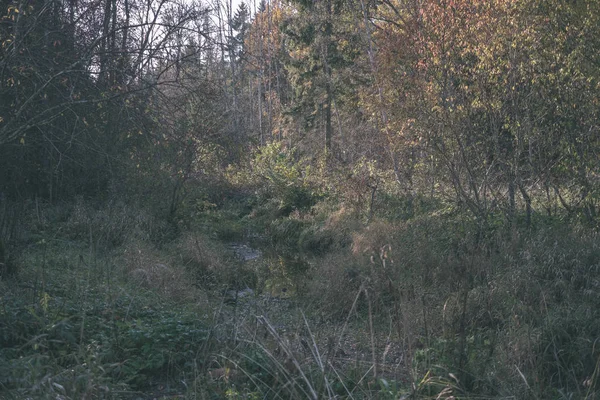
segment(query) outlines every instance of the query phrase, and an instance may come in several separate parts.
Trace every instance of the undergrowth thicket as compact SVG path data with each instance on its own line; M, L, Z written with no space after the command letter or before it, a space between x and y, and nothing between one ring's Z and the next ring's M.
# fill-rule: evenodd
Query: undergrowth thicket
M169 216L141 203L122 200L93 201L81 198L69 204L4 204L3 225L15 214L20 220L0 236L1 290L0 321L0 397L9 399L236 398L441 398L595 399L600 388L600 243L596 229L558 215L535 215L530 225L493 215L483 221L440 199L402 196L383 186L375 194L351 178L361 174L376 180L374 170L358 166L349 179L345 171L306 168L303 161L279 147L266 147L246 168L229 169L219 187L192 191ZM242 263L230 244L247 245L263 250L260 258Z

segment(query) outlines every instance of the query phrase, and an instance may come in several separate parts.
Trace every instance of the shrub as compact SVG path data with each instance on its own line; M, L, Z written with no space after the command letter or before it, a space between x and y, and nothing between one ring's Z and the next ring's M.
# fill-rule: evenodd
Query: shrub
M315 204L322 196L318 189L310 184L307 177L310 173L311 166L299 163L293 152L285 149L280 142L275 142L262 148L257 154L252 163L252 172L260 178L263 184L263 196L276 198L279 202L283 215L287 215L295 210L307 210Z
M333 253L330 253L319 259L318 264L314 269L314 273L308 287L307 297L313 301L315 308L336 319L345 317L350 310L354 300L367 272L365 264L345 250Z

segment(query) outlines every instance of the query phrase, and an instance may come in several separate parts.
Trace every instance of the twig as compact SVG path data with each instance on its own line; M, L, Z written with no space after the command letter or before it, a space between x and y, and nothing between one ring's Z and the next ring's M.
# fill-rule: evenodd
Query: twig
M306 384L310 392L311 399L316 400L318 399L318 395L308 379L304 373L301 367L291 350L281 338L278 334L275 329L264 316L258 316L259 320L267 329L272 336L277 342L280 347L281 347L292 362L295 367Z

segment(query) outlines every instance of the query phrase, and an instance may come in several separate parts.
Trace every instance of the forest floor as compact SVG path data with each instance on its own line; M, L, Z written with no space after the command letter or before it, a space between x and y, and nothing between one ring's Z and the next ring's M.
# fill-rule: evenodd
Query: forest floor
M262 219L255 209L242 211L234 204L200 214L195 229L179 229L176 233L140 211L114 206L97 208L83 203L37 209L24 220L18 257L11 259L15 269L0 280L0 399L98 399L343 398L368 399L544 398L595 399L599 373L597 337L599 249L595 234L544 228L517 239L502 237L497 244L459 259L455 249L451 221L437 217L411 225L379 221L362 226L340 211L302 215L297 213Z
M107 250L98 248L107 238L95 237L107 233L87 219L87 229L72 215L62 222L38 220L27 232L17 274L1 279L0 331L3 343L0 353L0 399L38 398L108 398L123 399L251 397L258 387L265 391L260 397L285 397L291 394L268 393L272 386L285 385L312 371L292 392L310 390L310 380L330 370L341 376L353 371L356 391L373 384L372 346L385 355L379 363L380 374L399 377L403 358L402 347L390 340L393 333L370 335L367 321L357 313L333 320L315 311L311 304L306 304L284 283L270 283L269 290L232 288L220 279L200 285L193 269L184 265L203 260L182 260L180 252L181 240L160 249L143 239L129 238ZM218 252L218 264L213 267L226 269L236 275L237 269L260 269L267 257L247 243L213 240L197 235L194 247L207 246L212 254L203 254L199 257L211 257Z

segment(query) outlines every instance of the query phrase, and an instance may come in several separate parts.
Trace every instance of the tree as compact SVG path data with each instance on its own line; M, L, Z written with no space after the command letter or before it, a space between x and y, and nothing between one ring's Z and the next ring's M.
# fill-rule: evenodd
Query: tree
M357 49L358 37L350 14L343 3L327 0L314 2L297 2L298 10L285 19L282 26L286 39L286 49L289 56L285 58L285 66L293 90L293 100L287 113L295 122L301 122L301 129L320 133L321 137L319 141L327 158L334 154L333 120L340 98L354 91L351 81L359 75L352 69L359 54Z
M257 115L258 127L253 130L258 131L259 142L263 144L272 139L282 139L285 134L286 128L283 119L283 110L288 106L291 96L289 85L289 78L284 65L287 54L284 41L284 36L281 30L283 22L291 13L291 8L280 1L263 2L263 0L254 16L248 34L246 45L246 57L245 68L251 80L253 91L250 98L257 101L251 101L253 113Z
M4 13L0 27L1 56L0 63L0 157L3 190L15 197L38 195L52 200L59 195L98 191L107 186L111 166L122 152L118 146L120 135L128 132L143 119L144 107L133 108L133 94L151 89L159 80L147 79L151 74L157 75L180 62L168 56L170 39L193 30L192 24L200 13L196 6L164 0L135 4L128 0L123 3L123 13L116 11L120 4L113 0L107 0L102 6L96 2L86 3L35 2L20 10L16 4L2 3Z

